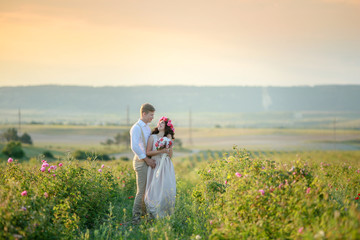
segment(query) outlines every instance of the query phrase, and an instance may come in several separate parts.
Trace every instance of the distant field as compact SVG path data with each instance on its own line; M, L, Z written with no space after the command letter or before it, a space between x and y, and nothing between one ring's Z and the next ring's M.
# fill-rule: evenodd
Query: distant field
M191 139L189 128L177 127L175 137L181 140L185 149L192 150L231 150L234 145L251 150L258 151L297 151L320 150L360 150L360 130L354 130L346 129L333 131L333 129L269 129L233 128L193 128L191 131ZM125 154L125 156L132 157L132 153L124 144L119 146L114 145L110 146L104 146L101 143L121 132L128 132L130 128L121 126L85 126L63 125L22 125L21 132L26 132L30 134L34 143L34 147L41 149L46 149L60 153L72 152L79 149L94 152L100 152L110 154ZM0 134L8 128L18 126L12 125L0 125ZM183 155L185 153L177 153L177 156ZM29 154L33 151L28 150ZM154 123L150 126L154 127Z

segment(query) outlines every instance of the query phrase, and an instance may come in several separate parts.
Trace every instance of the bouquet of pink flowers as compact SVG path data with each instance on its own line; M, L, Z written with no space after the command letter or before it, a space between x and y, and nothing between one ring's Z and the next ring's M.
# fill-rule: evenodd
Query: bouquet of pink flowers
M171 147L173 143L172 143L171 139L170 139L166 137L163 137L159 139L155 144L156 149L159 150L166 148L170 148Z

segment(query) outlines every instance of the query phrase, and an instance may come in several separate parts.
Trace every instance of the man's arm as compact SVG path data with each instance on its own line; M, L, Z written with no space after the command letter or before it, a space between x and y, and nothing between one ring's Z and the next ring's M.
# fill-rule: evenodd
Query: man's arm
M141 130L139 126L137 125L136 125L131 129L130 133L131 139L131 148L134 153L135 154L136 154L139 159L145 159L146 157L146 153L145 146L141 147L144 144L142 143L141 142Z

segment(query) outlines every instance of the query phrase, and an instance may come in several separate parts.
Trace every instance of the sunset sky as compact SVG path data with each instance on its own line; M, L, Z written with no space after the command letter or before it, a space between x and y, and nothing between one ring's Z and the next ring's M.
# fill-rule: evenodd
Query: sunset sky
M281 86L335 84L360 84L360 0L180 0L26 0L0 0L0 86L38 85L47 84L100 86L158 85L184 85L211 86L228 85L251 86Z

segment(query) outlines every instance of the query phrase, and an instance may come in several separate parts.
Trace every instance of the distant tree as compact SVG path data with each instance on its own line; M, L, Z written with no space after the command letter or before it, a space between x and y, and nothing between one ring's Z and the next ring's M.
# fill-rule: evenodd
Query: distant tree
M122 144L126 144L127 149L128 148L130 144L130 136L129 131L124 131L120 133L117 133L115 137L114 136L115 141L114 144L118 145Z
M18 133L16 129L17 128L10 128L6 130L3 134L3 136L8 142L13 141L17 141L19 140Z
M48 151L44 151L43 154L45 158L49 158L53 159L55 157L53 155L50 151L46 150Z
M123 138L121 133L117 133L115 137L114 136L115 142L116 145L120 145L121 141L122 143L122 138Z
M86 152L85 152L81 150L77 150L72 154L74 158L79 160L83 160L87 159L87 157Z
M177 138L175 139L174 140L174 146L180 148L182 148L182 144L183 144L181 140L182 139Z
M127 156L123 156L119 158L121 159L119 160L125 161L129 161L129 158Z
M15 141L11 141L3 148L2 153L8 156L9 157L20 158L24 157L25 154L22 148L22 146L20 142Z
M33 143L30 135L26 133L24 133L20 138L19 140L23 143L29 144L32 145Z
M107 139L106 144L106 145L110 145L109 146L115 143L114 140L110 139Z
M116 142L112 139L108 139L104 142L101 142L101 145L106 145L110 146Z
M123 132L122 135L122 142L126 143L126 147L129 148L130 144L130 133L129 131L131 130L127 130Z
M99 159L106 161L111 160L111 158L106 154L99 154L98 156L98 160Z

